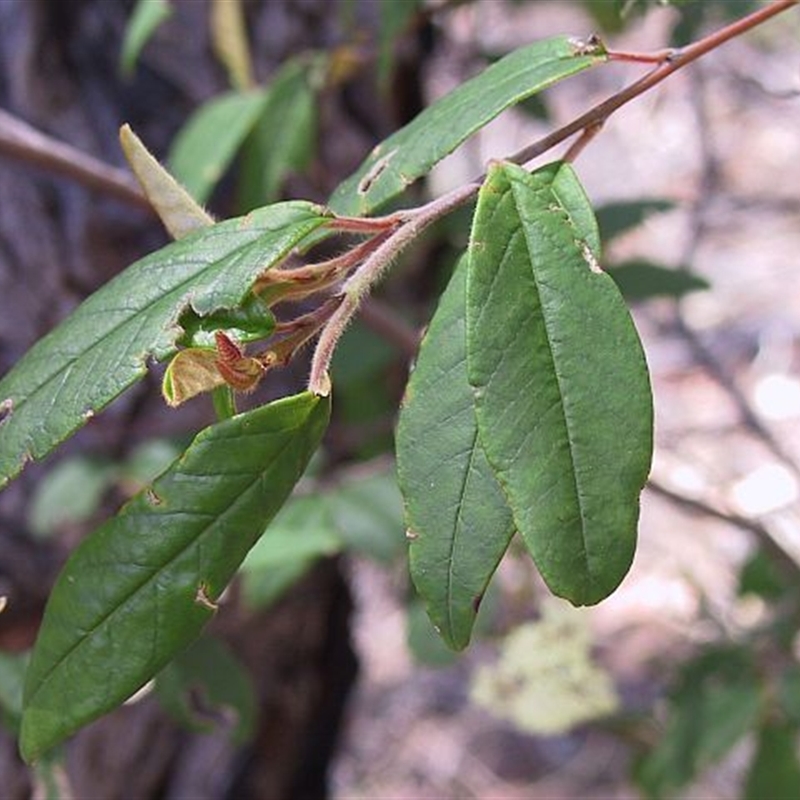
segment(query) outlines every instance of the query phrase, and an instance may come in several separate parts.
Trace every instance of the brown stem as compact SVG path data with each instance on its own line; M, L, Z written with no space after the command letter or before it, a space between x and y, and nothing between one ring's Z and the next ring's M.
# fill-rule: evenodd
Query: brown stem
M255 357L265 370L271 368L285 366L294 356L328 321L338 308L342 298L336 297L329 299L313 311L286 323L279 323L276 327L276 333L286 336L272 343L266 350Z
M44 134L0 108L0 152L23 162L72 179L91 189L100 191L124 202L153 211L138 185L128 172L111 166L65 143Z
M361 265L345 283L341 303L323 329L312 360L308 389L316 395L325 396L330 392L328 371L335 347L358 309L362 300L395 258L430 225L464 203L478 190L470 184L433 201L420 208L408 212L407 221L395 230L383 242Z
M653 58L659 65L641 78L595 106L569 123L557 129L541 139L502 160L518 164L524 164L540 156L575 134L603 124L615 111L655 86L680 69L730 40L798 4L800 0L774 0L776 1L686 47L670 52L669 60L665 56L666 51L659 51ZM473 181L417 209L412 213L421 213L434 203L444 203L457 197L461 197L460 204L465 204L477 193L486 177L485 173Z
M325 226L340 232L363 233L380 233L398 227L406 218L405 212L401 211L389 215L378 217L356 217L334 216Z
M585 148L595 137L599 133L606 121L602 120L594 124L586 127L581 133L578 139L573 142L563 157L563 161L569 163L573 163Z
M628 63L639 63L660 64L668 61L674 58L677 51L675 48L670 48L652 53L637 53L607 50L606 52L607 56L610 61L618 61Z

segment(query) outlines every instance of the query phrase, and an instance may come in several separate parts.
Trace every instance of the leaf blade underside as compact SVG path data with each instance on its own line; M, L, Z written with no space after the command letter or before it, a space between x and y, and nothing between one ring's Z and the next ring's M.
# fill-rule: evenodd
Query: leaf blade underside
M427 607L430 618L450 647L459 650L468 644L482 595L514 533L513 519L480 445L471 388L467 379L465 306L466 300L466 263L463 259L443 295L425 337L406 392L397 430L398 477L405 499L407 525L410 532L409 558L412 578Z

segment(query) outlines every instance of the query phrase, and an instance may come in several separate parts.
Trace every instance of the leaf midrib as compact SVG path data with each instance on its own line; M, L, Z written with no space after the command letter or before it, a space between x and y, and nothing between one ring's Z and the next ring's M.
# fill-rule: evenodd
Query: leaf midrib
M44 688L64 662L119 611L131 602L133 598L149 584L155 580L191 547L198 544L209 531L221 518L229 513L239 501L243 500L253 489L256 483L267 474L267 470L260 470L249 484L223 509L195 536L188 543L184 544L153 572L132 588L115 607L109 610L70 647L41 679L26 705L29 705ZM276 456L270 457L270 463L277 464L291 443L293 437L289 436ZM244 434L236 438L245 438L265 435L262 433L255 432L248 434ZM191 477L191 473L179 472L175 476ZM153 489L157 492L157 485L153 484ZM189 512L196 516L201 516L196 512ZM309 418L307 413L303 421ZM291 430L298 430L299 425ZM228 473L218 473L223 476Z
M455 627L453 615L453 605L454 568L456 544L463 517L464 499L469 481L475 456L475 451L478 441L478 430L476 424L472 439L472 444L458 495L458 502L456 518L454 522L454 533L450 540L448 551L448 565L446 589L448 626L451 640L455 641L454 631Z
M543 309L541 287L536 271L533 267L533 260L528 227L523 221L518 195L517 181L508 175L512 198L524 239L531 267L530 272L535 286L540 307L542 309L541 318L553 373L555 377L559 396L561 412L560 416L563 422L567 438L570 464L570 476L576 502L579 511L581 523L580 539L583 556L583 560L587 573L591 577L588 548L586 539L587 515L577 478L575 455L573 451L573 440L569 417L566 408L565 395L561 377L556 366L556 361L548 319ZM563 210L563 205L550 185L546 190Z

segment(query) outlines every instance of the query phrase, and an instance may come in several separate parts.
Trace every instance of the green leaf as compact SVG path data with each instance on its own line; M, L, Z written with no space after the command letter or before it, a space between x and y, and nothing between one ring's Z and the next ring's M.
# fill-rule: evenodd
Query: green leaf
M340 214L367 214L404 192L407 187L508 107L537 93L557 82L605 61L607 57L602 46L587 44L562 36L540 41L511 53L427 108L408 124L376 147L358 170L335 190L330 202L331 209Z
M674 207L674 203L668 200L660 199L644 199L646 200L614 202L606 204L596 209L597 220L603 241L607 242L640 225L653 214L668 211Z
M245 343L265 339L273 333L276 322L274 315L270 309L256 294L252 293L244 298L241 304L235 308L225 309L201 316L189 308L181 316L178 322L184 333L178 344L188 346L215 346L215 331L222 330L241 344Z
M128 77L132 74L141 51L161 24L170 17L174 10L170 3L165 0L138 0L127 25L125 31L120 60L120 65L123 76Z
M678 298L688 293L709 288L709 284L705 279L685 268L669 268L639 259L624 262L609 268L608 273L614 280L624 297L632 301L639 301L662 296Z
M774 560L763 550L757 550L744 564L740 570L737 590L740 595L754 594L769 602L777 602L793 589L792 583L780 569Z
M796 800L800 795L800 765L797 754L797 729L795 725L782 723L771 723L764 726L759 733L756 752L745 782L744 800Z
M145 374L147 358L164 359L172 353L182 332L177 321L188 307L203 317L221 309L237 307L245 298L256 276L282 259L303 238L326 221L320 207L296 201L267 207L204 229L139 260L85 301L72 315L38 342L0 382L0 488L20 471L28 460L41 458Z
M65 526L86 521L98 511L103 496L115 477L110 464L100 460L84 457L74 457L63 461L56 466L37 483L31 502L28 519L32 534L43 537L50 536Z
M252 738L256 725L257 698L251 678L243 664L221 640L203 636L178 655L156 678L155 689L161 705L179 722L189 729L200 732L211 732L222 722L232 723L231 737L234 743L241 745Z
M266 90L266 98L258 119L244 146L239 192L240 206L246 209L259 206L277 199L286 176L304 170L312 159L315 150L317 121L317 100L308 75L315 65L308 66L305 60L293 59L284 64Z
M472 230L467 295L467 342L469 379L474 389L479 432L486 455L507 497L516 525L551 591L577 604L597 603L615 589L629 568L635 548L639 496L649 470L652 451L652 400L644 355L632 321L611 278L598 269L590 206L569 165L556 163L530 174L514 165L494 165L481 191Z
M118 476L124 490L129 494L133 494L139 491L154 480L159 474L167 469L170 465L183 451L188 441L181 446L177 441L163 438L145 440L136 446L119 469Z
M193 113L173 141L168 158L170 170L178 181L183 184L199 204L205 202L251 131L265 108L268 95L266 90L233 91L216 96Z
M398 475L405 502L410 541L409 558L412 578L434 624L450 647L458 650L468 645L475 617L486 587L513 535L514 526L506 501L481 448L471 390L467 376L466 345L466 258L460 264L443 295L420 348L418 359L408 384L397 430Z
M21 739L22 756L30 762L82 726L120 704L149 680L197 636L205 623L214 615L214 604L247 553L289 495L319 443L328 421L329 403L306 392L242 414L204 430L173 466L77 548L63 569L50 596L26 679Z
M796 726L800 726L800 666L793 664L786 669L780 677L778 683L777 702L784 716Z
M242 566L242 588L245 601L253 607L265 607L274 602L321 558L333 555L345 549L387 564L397 555L404 543L402 520L402 503L393 471L382 472L346 481L328 490L315 492L312 497L300 496L289 501L248 555Z

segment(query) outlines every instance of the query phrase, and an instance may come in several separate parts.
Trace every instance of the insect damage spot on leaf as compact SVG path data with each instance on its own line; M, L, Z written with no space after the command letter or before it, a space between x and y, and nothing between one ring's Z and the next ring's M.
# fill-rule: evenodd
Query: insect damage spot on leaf
M472 605L473 611L477 614L478 612L484 597L483 593L473 596Z
M359 182L357 188L357 194L364 195L369 191L375 182L388 166L391 159L398 150L394 149L385 156L377 161L363 177Z
M7 421L11 418L13 411L13 401L10 397L0 402L0 425Z
M583 56L604 55L606 51L604 44L597 34L592 34L585 39L579 38L571 38L569 42L575 56Z
M407 529L405 535L407 540L412 541L419 539L419 534L411 529Z
M599 274L603 274L604 270L597 259L589 246L586 242L582 241L577 243L581 250L584 259L593 273Z
M215 613L219 608L218 604L211 599L208 594L208 587L202 582L198 587L195 597L195 603Z
M151 488L147 488L145 495L147 501L150 505L155 506L161 505L163 501L161 497Z

